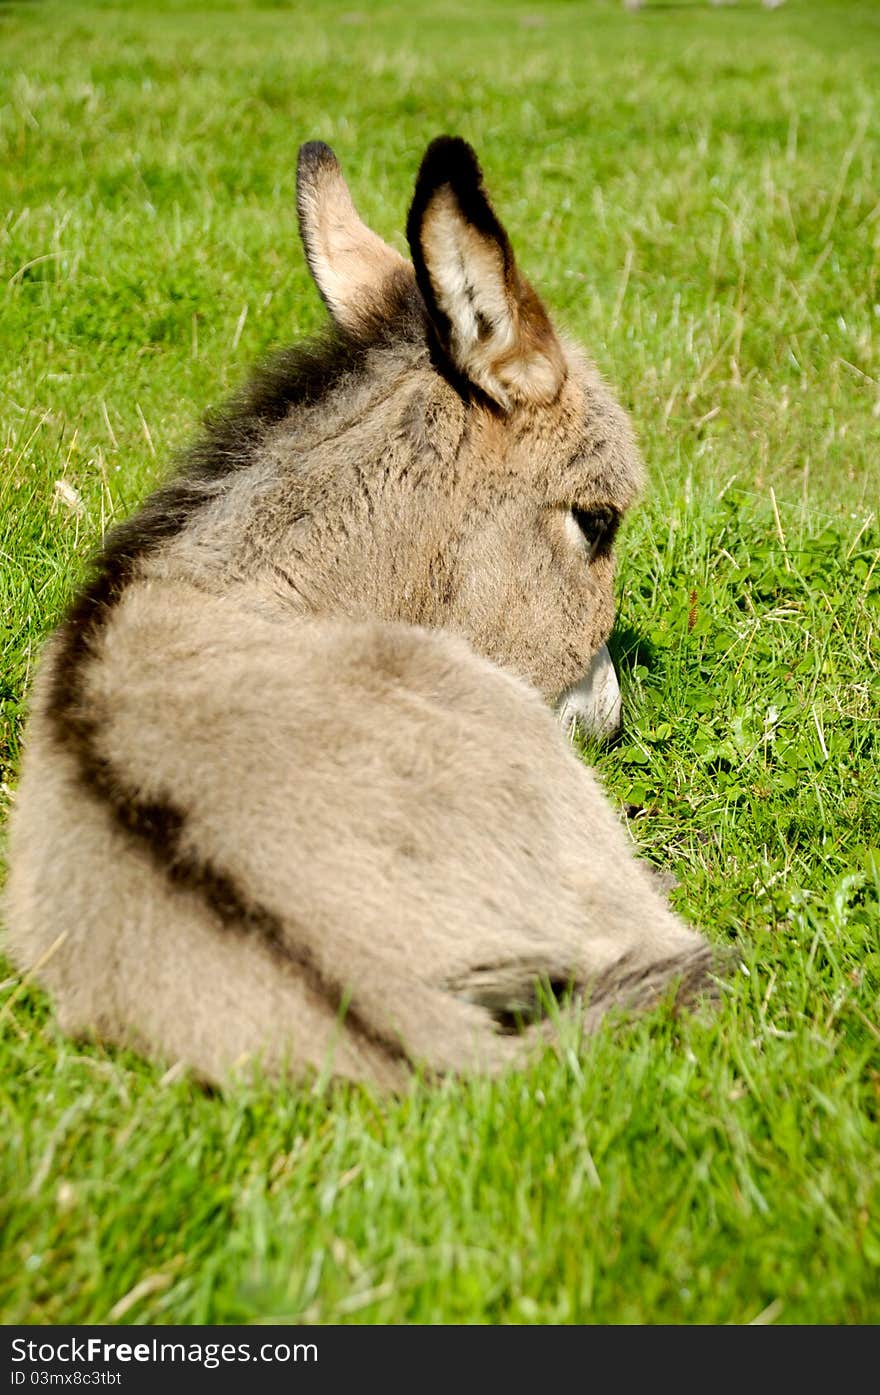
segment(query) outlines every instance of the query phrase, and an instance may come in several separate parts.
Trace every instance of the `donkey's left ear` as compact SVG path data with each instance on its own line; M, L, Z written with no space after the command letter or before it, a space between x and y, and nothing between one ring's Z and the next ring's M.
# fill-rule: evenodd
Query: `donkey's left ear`
M412 285L412 269L403 257L363 223L357 213L334 152L322 142L309 142L300 147L297 172L297 205L300 232L308 264L321 295L335 321L355 333L364 333L385 317L393 300L393 287L402 278Z
M565 379L565 365L561 347L545 310L533 289L518 271L507 235L494 213L483 188L481 171L474 150L460 138L440 137L429 146L419 172L407 230L417 280L441 345L456 370L506 410L516 403L546 403L553 400Z

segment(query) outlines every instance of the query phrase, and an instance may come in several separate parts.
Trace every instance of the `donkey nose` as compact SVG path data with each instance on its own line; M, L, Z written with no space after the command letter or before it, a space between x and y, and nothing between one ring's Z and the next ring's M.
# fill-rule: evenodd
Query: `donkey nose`
M578 724L587 734L608 740L619 731L622 723L620 689L607 646L603 645L596 653L584 677L565 691L556 702L557 713L567 731Z

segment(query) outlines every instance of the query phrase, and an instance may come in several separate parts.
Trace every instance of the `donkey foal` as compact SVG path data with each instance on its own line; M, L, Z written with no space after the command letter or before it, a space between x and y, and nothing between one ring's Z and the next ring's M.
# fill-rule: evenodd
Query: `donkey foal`
M210 1080L255 1057L275 1071L331 1067L337 1074L398 1087L416 1062L435 1072L503 1067L547 1034L538 987L574 991L573 1007L591 1028L611 1006L651 1003L673 980L688 997L709 981L710 948L667 909L562 727L577 716L604 730L617 726L620 699L604 643L613 621L613 536L642 479L629 423L589 362L556 334L487 199L475 155L463 141L441 137L426 151L407 223L412 265L360 222L333 152L313 142L299 152L298 215L308 263L333 322L325 340L281 353L207 429L176 477L111 534L70 614L47 648L35 687L13 823L6 907L14 956L54 993L62 1027L186 1062Z

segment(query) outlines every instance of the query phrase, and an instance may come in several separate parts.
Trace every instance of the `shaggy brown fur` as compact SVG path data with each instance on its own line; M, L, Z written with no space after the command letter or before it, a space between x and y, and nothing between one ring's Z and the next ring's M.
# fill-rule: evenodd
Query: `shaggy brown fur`
M612 1006L651 1002L673 980L689 995L706 983L710 950L668 910L549 708L574 690L587 717L611 671L601 652L613 619L613 532L641 484L641 467L626 418L585 358L559 339L487 200L473 151L445 137L426 152L408 221L412 267L360 222L332 151L314 142L301 151L297 205L308 263L335 324L324 342L281 354L208 429L176 478L111 535L84 589L46 652L36 684L14 817L6 908L14 956L54 993L63 1026L187 1062L211 1080L256 1057L273 1070L331 1067L339 1074L398 1086L415 1062L435 1071L495 1068L518 1059L542 1034L536 984L576 991L588 1027Z

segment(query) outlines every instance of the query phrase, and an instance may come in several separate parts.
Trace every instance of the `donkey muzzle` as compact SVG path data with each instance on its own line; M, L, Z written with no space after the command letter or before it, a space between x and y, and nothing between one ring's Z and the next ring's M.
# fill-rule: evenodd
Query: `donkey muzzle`
M576 725L589 735L609 740L619 731L622 721L621 694L615 671L606 645L602 645L595 655L589 668L583 678L562 693L555 705L560 720L568 732Z

